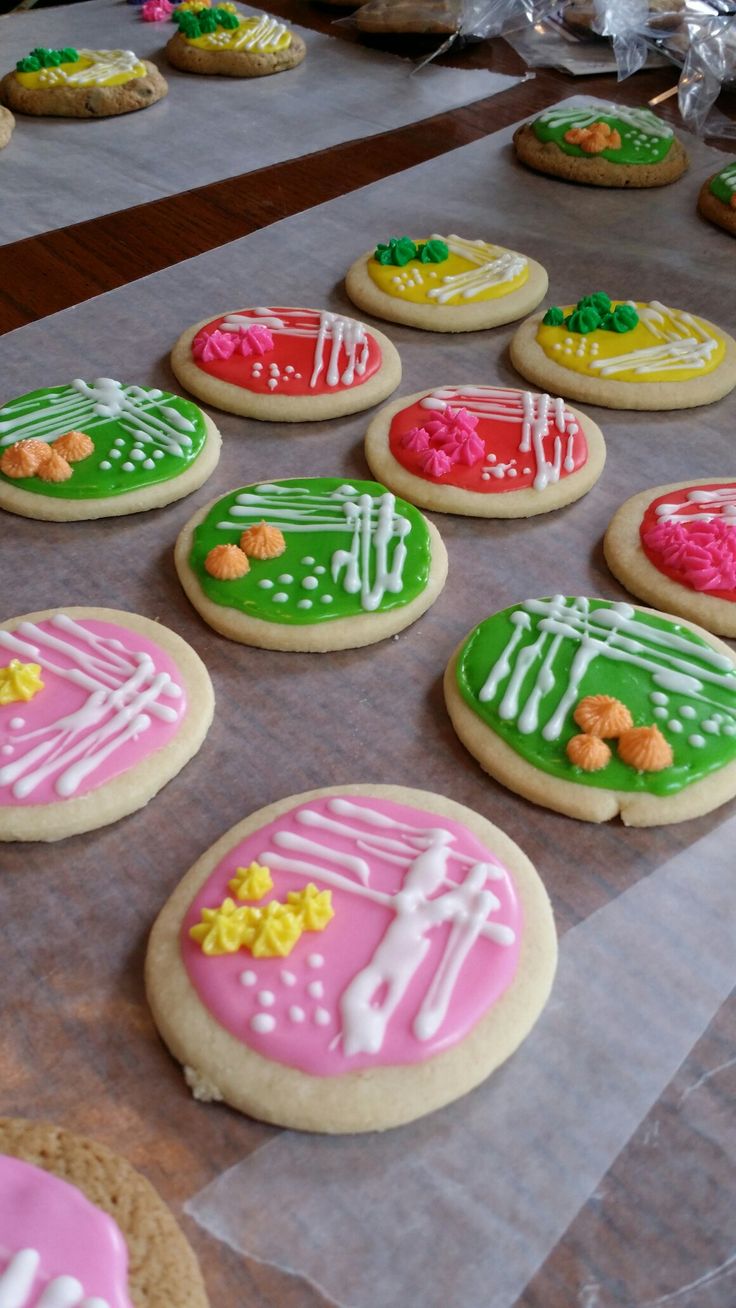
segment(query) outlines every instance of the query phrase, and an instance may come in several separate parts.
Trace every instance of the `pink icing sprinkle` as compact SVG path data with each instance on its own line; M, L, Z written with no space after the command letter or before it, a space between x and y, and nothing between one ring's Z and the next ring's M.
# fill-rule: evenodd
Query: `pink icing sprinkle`
M431 476L441 476L449 472L453 465L454 459L450 453L438 448L429 447L419 453L419 461L422 471Z
M688 524L664 520L643 535L643 541L648 550L660 557L664 567L682 574L685 583L697 591L728 590L736 588L736 528L718 517L709 521L693 521Z
M427 430L423 427L414 427L401 438L401 445L405 448L419 452L426 449L429 445L429 436Z
M459 443L473 432L477 426L480 419L464 408L453 409L448 405L441 414L426 423L426 428L434 445L442 445Z
M274 349L274 340L271 331L266 327L259 325L255 325L237 334L240 353L246 357L251 354L261 355Z
M141 8L141 18L145 21L151 22L167 20L173 11L174 5L167 0L146 0Z
M195 359L202 360L208 362L219 359L227 359L232 356L238 345L236 333L226 333L216 330L211 333L201 332L195 337L192 343L192 353Z

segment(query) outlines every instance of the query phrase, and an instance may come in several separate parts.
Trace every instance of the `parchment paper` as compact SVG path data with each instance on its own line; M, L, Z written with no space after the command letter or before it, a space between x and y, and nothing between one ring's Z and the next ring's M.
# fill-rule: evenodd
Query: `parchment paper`
M261 424L214 413L225 439L220 468L192 498L157 512L95 524L42 524L2 515L2 616L65 603L114 603L166 621L194 645L210 666L218 699L216 722L199 756L142 812L109 829L47 848L9 847L0 851L2 920L13 924L6 973L25 1010L11 1003L3 1030L6 1084L0 1107L48 1116L114 1144L141 1166L176 1208L277 1133L219 1107L195 1105L151 1028L140 981L145 935L158 908L192 862L225 828L261 805L312 786L375 780L425 787L467 804L503 826L533 859L551 893L560 932L584 921L564 942L559 985L538 1036L487 1087L442 1113L380 1139L304 1142L289 1135L189 1207L206 1229L191 1227L215 1304L258 1303L259 1265L207 1236L214 1231L253 1256L315 1279L351 1308L397 1303L505 1308L570 1221L568 1236L548 1258L545 1297L522 1293L519 1303L552 1305L551 1283L563 1308L731 1307L734 1238L733 1123L726 1107L734 1057L733 1008L717 1010L733 979L726 930L733 932L733 803L700 820L661 829L594 828L528 804L487 778L454 737L443 706L440 675L455 644L484 615L523 598L557 591L623 597L602 561L600 537L619 502L639 489L687 477L733 475L734 395L705 409L642 415L589 408L609 442L603 479L581 502L546 517L498 523L433 515L449 548L450 578L444 594L418 624L380 646L325 656L277 655L228 643L201 623L182 596L170 554L178 527L205 500L248 481L298 475L367 475L361 441L369 415L298 427ZM176 389L165 356L180 330L201 317L250 304L294 302L351 311L340 284L344 270L359 253L391 234L447 231L499 240L539 258L551 271L550 301L565 302L595 288L629 298L662 298L736 330L731 239L695 214L697 188L723 157L693 140L691 173L665 190L611 193L571 186L527 172L510 154L510 129L13 333L0 341L3 399L75 376L110 375ZM514 327L447 338L384 324L405 364L401 393L458 381L519 384L504 352ZM232 1236L219 1197L247 1212L270 1157L317 1222L299 1221L292 1204ZM545 1098L514 1097L526 1066L549 1085L549 1121L566 1129L550 1140L524 1114L545 1112ZM558 1079L551 1054L577 1021L582 1043L574 1078ZM301 1308L325 1302L315 1289L284 1275L275 1301ZM312 1185L327 1180L352 1220L333 1224ZM526 1153L501 1147L507 1122L536 1141ZM444 1301L437 1298L432 1247L442 1236ZM574 1090L581 1120L552 1100ZM314 1173L299 1168L313 1148L321 1161ZM420 1183L433 1203L412 1209ZM470 1246L479 1268L472 1278L465 1266Z
M18 116L10 145L0 154L0 244L102 215L411 123L504 90L521 79L484 70L459 70L430 66L412 78L410 62L295 26L309 48L301 66L270 78L243 79L194 76L171 67L163 57L164 46L177 29L173 22L142 22L139 8L119 0L89 0L85 3L14 14L0 19L1 76L34 47L124 48L157 62L169 83L169 96L144 111L99 121ZM244 14L261 12L243 5Z

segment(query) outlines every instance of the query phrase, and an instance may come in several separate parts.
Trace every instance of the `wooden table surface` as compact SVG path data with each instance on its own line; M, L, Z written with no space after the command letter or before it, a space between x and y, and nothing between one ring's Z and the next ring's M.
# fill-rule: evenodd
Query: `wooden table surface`
M308 136L303 137L301 158L0 248L0 333L11 330L491 133L575 90L640 104L673 86L677 72L670 67L645 72L619 86L613 76L578 79L547 70L501 94L404 128L309 155ZM666 1268L663 1285L686 1287L717 1261L701 1220L688 1243L673 1218L684 1197L674 1190L663 1210L661 1191L649 1188L647 1152L652 1141L643 1130L607 1174L605 1204L598 1193L588 1202L518 1302L526 1308L639 1308L637 1271ZM203 1108L179 1094L174 1116L156 1109L159 1139L148 1157L133 1157L163 1190L176 1208L212 1175L239 1160L273 1133L221 1109L210 1110L206 1128L207 1169L200 1155ZM317 1290L270 1267L243 1260L185 1220L185 1226L201 1260L214 1308L325 1308L327 1301ZM734 1059L734 1009L724 1006L689 1058L687 1082L673 1079L649 1119L673 1127L675 1146L683 1150L706 1198L733 1184L728 1160L706 1137L674 1121L682 1088ZM13 1007L13 1021L7 1025L7 1055L0 1112L53 1115L54 1077L68 1072L62 1031L51 1048L25 1037L25 1017ZM131 980L131 992L104 998L101 1013L85 1005L84 977L79 979L78 1022L113 1021L131 1033L136 1026L141 1044L141 1071L162 1060L156 1036L138 1008L139 982ZM116 1138L110 1139L110 1114L99 1104L117 1070L113 1058L108 1068L84 1069L85 1113L69 1125L93 1134L98 1121L102 1138L124 1151L127 1129L135 1140L137 1123L118 1102ZM521 59L499 39L451 52L442 59L452 66L522 73ZM681 1308L731 1308L736 1301L736 1280L725 1272L703 1285L651 1301ZM331 27L336 11L305 0L273 0L269 10L294 22L350 40L360 39L350 29ZM570 882L570 901L554 904L560 921L569 926L616 893L616 888L598 879L594 887L582 880ZM126 975L139 978L144 942L138 938L126 951ZM405 54L417 47L389 38L372 40L373 47ZM716 1105L730 1112L726 1081L712 1084ZM81 895L66 908L69 919L84 920L86 903ZM28 1023L38 1016L43 1000L41 993L28 998ZM677 125L676 98L665 101L659 111ZM736 98L723 96L718 106L734 116ZM178 1071L172 1064L167 1073L167 1088L177 1085ZM650 870L643 841L640 875ZM613 827L604 838L609 849L616 845ZM49 948L49 976L53 976L54 954ZM4 520L3 533L12 532L12 520ZM14 393L6 377L4 391Z

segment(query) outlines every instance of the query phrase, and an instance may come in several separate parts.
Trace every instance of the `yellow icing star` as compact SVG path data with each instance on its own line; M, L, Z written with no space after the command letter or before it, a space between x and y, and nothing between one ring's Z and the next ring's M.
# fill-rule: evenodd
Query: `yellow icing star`
M40 665L31 663L24 664L18 660L12 660L9 666L0 668L0 706L22 701L30 701L38 692L44 688L44 684L40 677L41 669Z
M319 891L313 883L309 883L299 892L288 892L288 903L301 920L303 931L323 931L334 916L334 911L332 907L330 890Z
M256 901L261 899L274 887L269 868L253 861L247 868L238 867L234 878L229 881L229 888L234 894L237 899Z
M254 957L284 957L289 955L302 934L302 922L300 916L291 911L288 906L277 901L271 901L261 910L251 910L259 913L259 920L250 949Z
M239 948L253 938L255 931L252 915L260 916L260 911L245 907L237 907L232 899L226 898L218 908L202 908L201 913L202 921L189 929L190 938L199 943L202 950L208 957L237 952Z

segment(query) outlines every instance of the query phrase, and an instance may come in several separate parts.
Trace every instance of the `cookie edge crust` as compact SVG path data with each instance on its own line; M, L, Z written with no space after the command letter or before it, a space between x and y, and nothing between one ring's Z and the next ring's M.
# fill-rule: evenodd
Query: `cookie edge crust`
M291 44L283 50L270 53L249 52L225 49L221 51L190 46L180 31L176 31L164 47L164 54L169 63L180 71L207 76L224 76L238 78L252 78L271 75L287 71L303 62L307 53L307 47L300 35L290 28L292 39Z
M206 374L191 358L190 346L198 332L220 314L214 314L183 331L171 350L170 363L173 373L187 392L223 411L261 421L305 423L349 415L374 406L392 394L401 382L402 368L400 356L394 344L379 330L372 326L368 328L381 348L381 363L377 372L365 382L341 392L311 396L263 396Z
M198 1262L193 1250L167 1204L149 1181L121 1155L95 1140L69 1131L50 1122L0 1116L0 1152L34 1165L73 1185L117 1223L125 1238L129 1251L135 1250L136 1257L129 1257L128 1282L133 1303L151 1308L170 1308L173 1299L183 1308L209 1308L209 1302ZM134 1201L130 1204L114 1202L111 1194L124 1191ZM176 1268L176 1283L172 1283L172 1268ZM90 1184L90 1163L92 1167L94 1184Z
M710 191L710 184L719 173L714 173L706 179L700 190L697 201L697 209L701 216L731 235L736 236L736 209L732 209L724 204L719 198Z
M208 415L200 409L205 425L205 440L195 460L181 473L148 487L144 486L114 496L80 499L58 499L18 488L4 480L0 480L0 508L15 515L42 521L81 521L128 515L163 507L187 496L204 484L216 469L220 457L222 440L220 431Z
M9 109L0 104L0 149L5 148L10 142L16 123L14 116Z
M389 1129L427 1114L464 1095L488 1077L518 1047L536 1022L550 994L556 964L557 942L551 907L541 879L524 852L502 831L471 809L431 792L397 786L360 784L321 788L294 795L262 808L226 832L188 871L162 909L150 934L145 967L146 989L154 1020L169 1051L186 1069L189 1083L201 1088L254 1118L289 1128L334 1134ZM523 909L524 925L519 965L510 986L463 1040L418 1064L373 1067L332 1077L317 1077L269 1059L243 1045L207 1011L190 980L178 949L181 924L196 893L219 861L247 835L297 806L317 797L351 795L387 799L435 812L463 823L509 867Z
M508 789L537 805L583 821L598 823L620 816L623 826L643 827L673 824L707 814L720 806L736 794L736 759L670 796L661 796L593 787L559 778L527 762L468 705L457 686L456 669L460 652L474 628L470 629L452 653L444 674L444 689L447 711L459 739L485 772ZM707 641L710 646L736 663L734 652L720 640L698 625L672 614L635 604L636 611L652 614L686 627Z
M524 255L529 267L529 277L522 286L496 299L461 305L427 305L401 300L388 294L373 282L368 271L368 264L374 252L368 251L355 260L345 275L345 290L352 303L362 310L380 319L434 332L455 333L482 330L516 321L532 311L541 303L547 293L549 281L546 269L531 257Z
M580 422L588 445L588 459L582 467L540 493L530 488L487 495L440 483L434 484L416 476L397 461L390 448L389 433L392 420L402 409L409 407L433 392L424 390L392 402L377 413L371 421L365 435L365 457L375 479L415 506L434 512L491 519L527 518L550 512L574 502L587 493L598 481L605 466L606 448L602 430L589 417L576 409L570 408ZM510 390L518 388L498 387Z
M666 604L668 610L718 636L736 638L736 604L687 587L659 571L647 556L641 545L639 528L645 511L650 503L661 496L685 488L709 485L729 477L711 477L666 484L637 493L622 503L612 517L604 537L603 547L606 563L614 577L633 595L652 605ZM736 483L736 474L730 478Z
M168 95L168 84L157 66L148 59L140 58L139 62L146 68L146 77L137 77L116 86L87 86L78 87L65 85L39 88L25 88L18 83L12 70L0 80L0 98L5 105L16 112L28 115L93 119L116 116L150 107ZM86 98L93 93L100 98L101 103L109 103L115 107L90 111L85 108ZM136 97L142 86L151 87L152 95L143 105ZM59 93L67 93L61 103L72 105L70 109L59 108Z
M380 641L405 629L430 609L443 590L448 572L447 552L440 533L430 520L423 518L430 540L430 569L427 584L422 592L406 604L383 613L366 613L303 626L269 622L264 619L249 617L238 610L212 601L204 592L189 562L194 530L223 496L219 495L203 506L185 523L178 536L174 551L176 571L187 598L203 620L215 631L233 641L268 650L309 653L326 653L335 650L358 648Z
M554 142L541 142L536 136L530 121L518 127L513 136L513 145L517 158L534 171L560 180L606 188L633 189L648 189L670 184L678 180L689 168L689 158L685 149L677 136L673 136L672 146L666 157L658 163L646 164L617 164L597 156L585 157L568 155Z
M713 403L729 394L736 386L736 343L729 333L706 318L700 318L725 340L725 353L721 363L709 374L689 381L634 383L592 378L564 367L549 359L536 339L537 329L544 315L537 312L518 327L510 343L509 350L511 362L519 374L544 390L585 403L622 410L659 411L691 408Z
M0 841L50 842L106 826L144 807L195 756L205 739L214 716L214 691L205 665L191 646L172 629L139 614L101 607L79 606L56 607L17 616L0 624L0 630L12 630L22 621L38 622L62 612L73 618L116 623L148 639L163 649L175 662L187 695L187 709L179 730L168 743L148 756L140 763L81 796L44 804L0 807Z

